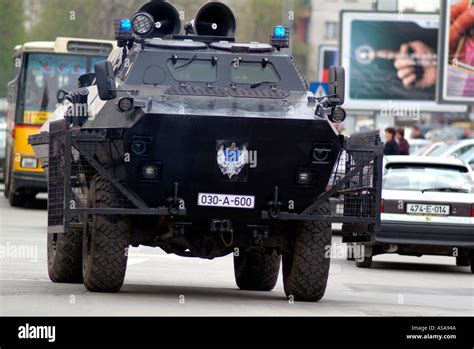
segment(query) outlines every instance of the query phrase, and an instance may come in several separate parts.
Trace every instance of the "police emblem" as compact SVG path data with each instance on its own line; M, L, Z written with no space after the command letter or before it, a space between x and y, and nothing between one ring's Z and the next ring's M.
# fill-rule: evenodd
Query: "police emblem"
M221 146L217 153L217 163L223 175L227 176L231 179L240 173L248 162L249 153L245 145L241 148L237 147L234 142L230 147Z

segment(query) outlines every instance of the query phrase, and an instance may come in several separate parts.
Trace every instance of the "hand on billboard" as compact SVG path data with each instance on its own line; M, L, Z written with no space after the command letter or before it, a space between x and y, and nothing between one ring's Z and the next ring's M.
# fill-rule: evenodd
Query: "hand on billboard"
M410 89L414 87L423 89L431 87L436 84L437 70L436 55L432 49L420 41L413 41L413 42L402 44L398 55L394 63L394 65L397 70L397 76L402 82L405 88ZM417 77L416 66L422 66L422 75Z
M449 43L451 52L455 52L460 40L466 32L474 28L474 5L469 6L470 0L462 0L457 3L451 6L451 23L450 28Z

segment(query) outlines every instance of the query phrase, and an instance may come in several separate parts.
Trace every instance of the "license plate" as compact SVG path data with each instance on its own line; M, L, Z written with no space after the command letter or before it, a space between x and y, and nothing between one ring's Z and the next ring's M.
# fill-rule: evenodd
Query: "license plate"
M232 208L251 209L255 209L255 196L239 195L220 194L198 193L198 206L215 207Z
M425 215L442 216L449 216L450 212L450 206L448 205L442 205L420 204L407 204L407 214Z

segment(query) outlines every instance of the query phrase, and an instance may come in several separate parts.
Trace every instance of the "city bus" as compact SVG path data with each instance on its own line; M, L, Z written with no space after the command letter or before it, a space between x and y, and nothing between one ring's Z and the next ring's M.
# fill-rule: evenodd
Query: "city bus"
M6 154L4 170L5 189L4 193L12 206L22 206L29 200L33 199L38 193L47 191L47 184L46 177L39 162L35 157L32 147L28 143L28 136L37 133L43 124L53 113L58 101L58 92L62 89L68 91L77 87L77 80L79 76L92 71L95 63L104 60L115 47L116 43L112 41L70 38L59 38L51 42L30 42L14 47L13 64L13 79L8 85L7 99L8 105L7 117L6 146Z

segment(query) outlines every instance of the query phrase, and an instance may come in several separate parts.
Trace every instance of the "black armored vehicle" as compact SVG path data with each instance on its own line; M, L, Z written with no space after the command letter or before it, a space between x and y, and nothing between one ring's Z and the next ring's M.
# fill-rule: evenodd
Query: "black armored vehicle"
M233 254L237 286L242 289L268 291L274 288L282 265L285 294L294 300L317 301L323 297L327 283L331 253L331 222L343 222L344 242L369 242L380 225L382 146L378 133L359 134L348 138L338 133L333 124L344 120L344 69L332 67L329 96L314 98L293 58L284 51L289 45L289 30L282 26L275 27L268 43L238 43L235 39L236 21L230 9L222 3L212 1L201 7L194 20L182 28L177 10L168 2L153 1L146 4L130 19L116 20L118 47L106 61L95 64L95 73L81 76L77 90L59 91L58 98L62 103L40 134L29 139L48 174L49 190L48 213L48 264L50 279L55 282L83 282L89 291L116 292L123 286L129 246L151 246L179 256L211 259ZM329 202L334 199L341 203L336 211Z

